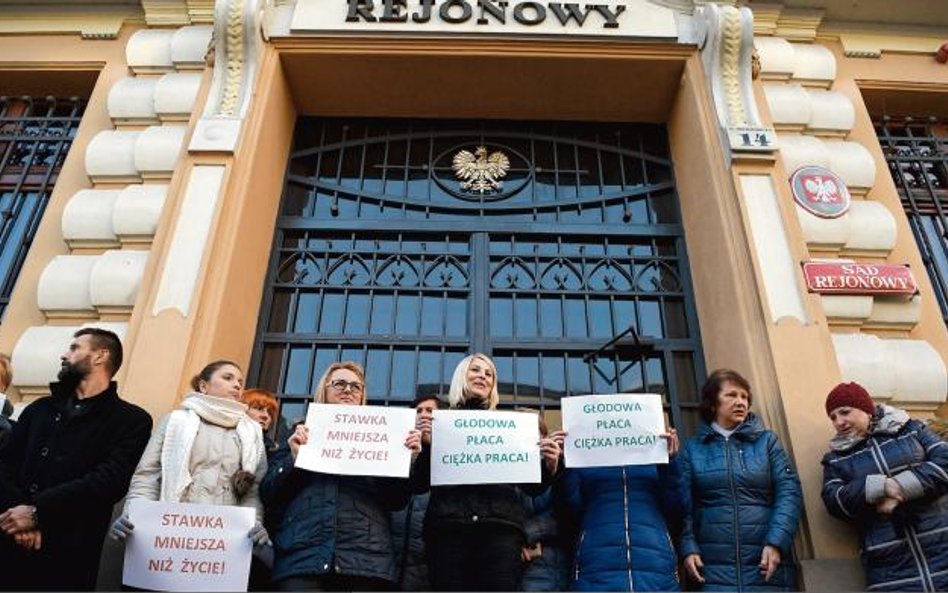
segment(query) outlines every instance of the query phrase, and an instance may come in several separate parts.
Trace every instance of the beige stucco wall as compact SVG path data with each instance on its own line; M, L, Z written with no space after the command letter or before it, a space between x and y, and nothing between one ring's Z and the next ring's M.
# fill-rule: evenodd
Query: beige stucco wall
M0 36L0 88L4 93L15 92L78 93L88 90L88 105L53 191L32 245L18 277L0 328L0 351L10 353L23 331L30 326L45 324L45 318L37 305L37 286L39 277L53 256L69 253L60 229L63 210L68 200L78 191L92 186L84 168L84 154L89 143L99 131L112 128L106 105L108 92L117 80L127 75L125 60L125 45L137 27L125 26L116 39L98 40L83 39L78 35L34 35ZM95 84L88 89L82 88L87 80ZM14 388L10 394L15 399L18 395ZM14 89L3 88L12 82ZM121 370L119 380L125 376Z

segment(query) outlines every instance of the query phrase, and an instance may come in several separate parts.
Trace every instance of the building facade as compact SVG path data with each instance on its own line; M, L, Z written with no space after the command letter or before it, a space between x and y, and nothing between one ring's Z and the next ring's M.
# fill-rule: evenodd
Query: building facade
M859 586L854 534L826 514L819 497L820 460L832 431L823 411L825 393L840 380L859 380L876 397L926 417L938 414L948 395L948 252L945 238L948 195L948 19L928 1L785 1L613 0L590 3L451 0L131 0L110 2L38 2L0 6L0 234L0 350L12 352L18 407L44 394L73 331L86 324L102 325L120 333L128 353L119 378L124 395L159 416L177 404L191 376L211 359L230 358L247 368L248 384L276 391L285 423L303 415L313 385L329 362L350 358L366 364L370 400L398 404L428 390L445 395L454 364L469 351L483 351L496 358L503 404L542 407L555 423L561 396L628 391L663 393L670 420L688 434L696 427L698 391L709 370L726 365L746 374L754 388L754 407L790 450L804 484L805 512L797 548L807 589Z

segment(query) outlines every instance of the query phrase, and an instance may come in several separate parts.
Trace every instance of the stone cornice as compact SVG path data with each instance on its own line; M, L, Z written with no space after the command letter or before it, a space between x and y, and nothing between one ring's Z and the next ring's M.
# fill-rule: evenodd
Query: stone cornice
M938 48L948 37L948 28L905 25L888 26L872 23L826 21L819 29L819 38L840 41L847 57L856 57L879 58L883 52L911 53L933 55Z
M0 6L0 34L80 34L83 38L96 39L115 39L124 23L141 23L143 15L140 7L125 4L103 5L82 5L70 4L33 6L24 4Z
M145 14L145 20L149 26L179 26L193 24L212 24L214 17L214 0L141 0L141 4Z

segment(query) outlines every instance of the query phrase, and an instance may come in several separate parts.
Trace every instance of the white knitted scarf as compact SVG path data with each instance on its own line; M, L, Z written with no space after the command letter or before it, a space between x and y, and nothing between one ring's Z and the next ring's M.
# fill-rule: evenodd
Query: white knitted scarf
M238 401L191 392L182 403L181 408L172 412L167 425L161 455L161 501L178 502L192 481L190 466L191 451L202 421L236 430L241 449L241 469L253 473L265 453L261 427L246 415L247 406Z

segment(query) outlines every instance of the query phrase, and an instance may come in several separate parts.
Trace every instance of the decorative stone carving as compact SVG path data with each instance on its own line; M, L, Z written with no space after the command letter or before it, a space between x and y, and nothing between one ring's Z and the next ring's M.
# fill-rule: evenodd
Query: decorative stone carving
M769 83L762 85L774 126L779 130L789 130L802 131L811 120L812 116L812 103L807 92L801 85L795 84Z
M855 122L855 110L853 104L848 97L839 92L816 89L807 89L808 99L811 105L811 116L807 124L808 132L820 135L847 136L853 127Z
M205 66L205 56L212 38L213 26L209 25L196 25L182 27L175 31L171 40L171 58L173 63L178 70L203 70Z
M96 261L90 272L90 302L102 313L114 313L116 309L129 313L135 302L144 272L149 253L145 251L129 250L112 250L104 253Z
M63 235L70 247L89 246L109 246L117 243L117 238L113 232L112 219L112 210L121 190L84 189L77 192L67 203L62 214L62 229Z
M91 271L99 256L74 255L61 255L53 258L41 274L37 289L37 305L49 317L90 317L95 312L90 298L89 281Z
M760 58L761 72L761 78L765 80L786 80L791 77L796 66L796 53L792 44L784 39L777 37L756 37L753 42Z
M887 255L895 248L897 236L897 229L894 216L883 204L870 200L858 200L853 202L847 215L850 219L850 234L844 246L844 251L852 254Z
M115 235L119 237L123 244L150 244L156 230L168 189L168 185L158 184L147 184L145 185L131 185L122 190L115 201L110 220Z
M839 251L853 255L886 256L896 245L896 227L894 217L888 209L878 202L865 200L854 200L851 204L848 212L842 216L834 219L821 218L813 215L798 206L796 210L803 234L809 248L818 251Z
M86 149L85 160L85 167L87 175L95 182L136 182L140 180L138 170L135 165L135 145L141 132L135 131L105 130L97 134L90 142Z
M152 126L142 132L135 143L134 154L135 167L143 178L169 179L178 160L186 131L186 127L169 125L167 126Z
M130 69L135 73L168 72L174 70L174 65L171 55L171 41L175 31L164 29L142 29L134 33L130 38L126 46L126 61Z
M824 140L829 156L829 168L843 179L853 195L864 195L875 185L876 173L875 160L866 148L857 142L834 140Z
M860 382L876 398L891 399L897 402L928 403L934 406L945 401L948 390L948 372L941 357L928 342L921 340L897 339L883 339L873 335L861 334L833 334L833 340L843 380Z
M832 84L836 77L836 63L835 58L830 50L822 45L809 43L794 43L794 69L791 77L805 86L820 88L829 88Z
M30 391L48 392L48 383L55 381L61 367L60 357L67 349L75 332L80 328L77 324L72 326L35 326L27 328L19 338L13 350L11 358L15 370L14 383L20 390L23 396L24 386Z
M201 75L197 73L170 73L161 77L156 83L154 99L154 109L162 121L188 121L200 89Z
M750 10L710 4L697 9L695 15L701 53L711 84L713 97L720 125L725 129L729 126L760 126L760 120L753 94L751 60L753 49L753 16Z
M800 167L809 165L830 168L830 157L826 145L818 138L812 136L788 134L779 134L780 156L788 176Z
M158 119L155 109L155 94L156 80L152 78L130 77L117 81L110 89L107 100L108 113L110 117L116 125L127 124L132 124L136 125L157 123Z
M256 72L261 43L258 19L262 11L259 6L260 0L217 0L215 20L214 70L213 81L203 115L195 128L189 147L190 151L216 151L233 152L237 144L242 124L252 97L251 91Z

